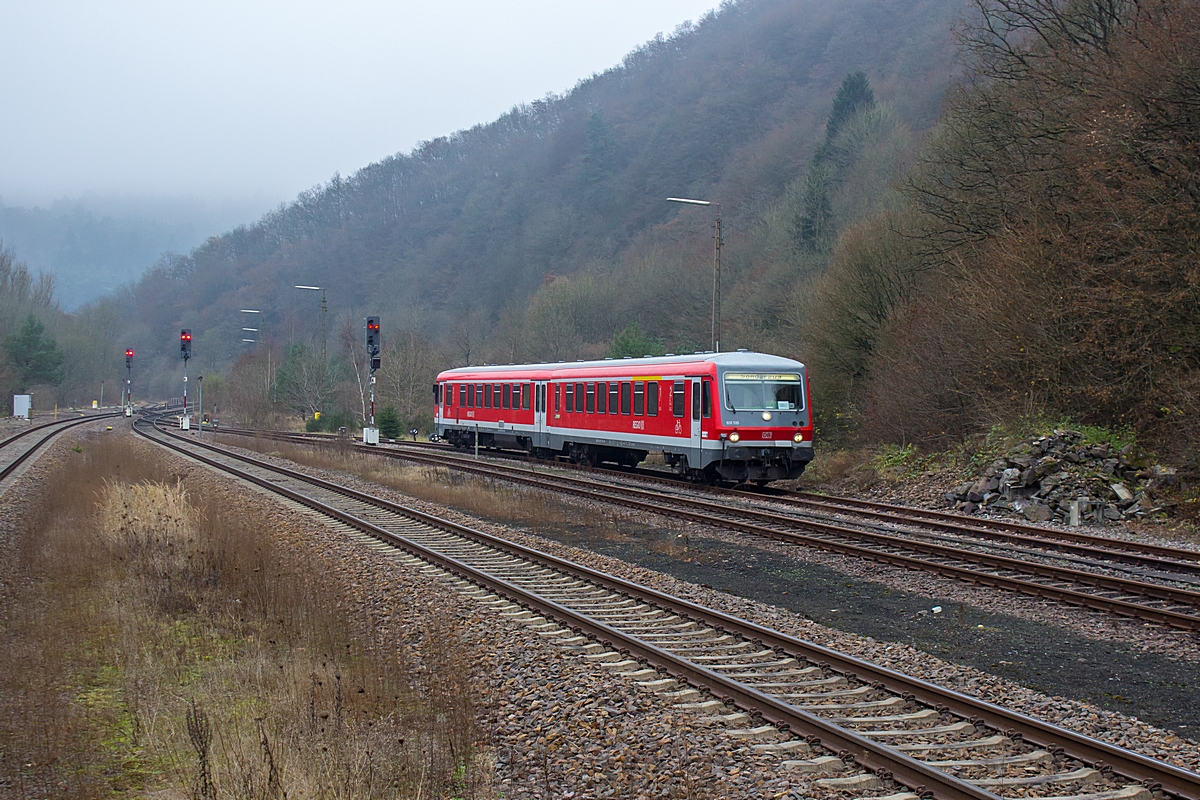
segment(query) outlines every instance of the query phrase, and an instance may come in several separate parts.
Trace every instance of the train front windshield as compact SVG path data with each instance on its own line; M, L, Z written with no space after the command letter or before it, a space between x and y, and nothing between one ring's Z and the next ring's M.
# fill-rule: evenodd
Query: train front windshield
M733 411L747 411L784 410L797 411L803 409L803 400L801 386L801 375L797 373L771 374L747 373L726 373L724 377L725 399L726 408Z

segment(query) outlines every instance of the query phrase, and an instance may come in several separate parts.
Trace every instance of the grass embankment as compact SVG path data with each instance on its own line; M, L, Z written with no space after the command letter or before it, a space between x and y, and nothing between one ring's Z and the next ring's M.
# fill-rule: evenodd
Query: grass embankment
M274 535L280 521L250 507L231 508L229 497L205 500L177 485L158 454L131 440L108 436L86 441L50 474L5 542L0 614L4 661L0 676L0 793L28 797L96 797L153 792L166 797L488 797L488 770L478 754L467 654L456 650L453 620L430 611L430 624L422 632L373 628L329 568L285 550ZM436 645L419 667L404 662L412 637L430 641L431 628L438 628Z

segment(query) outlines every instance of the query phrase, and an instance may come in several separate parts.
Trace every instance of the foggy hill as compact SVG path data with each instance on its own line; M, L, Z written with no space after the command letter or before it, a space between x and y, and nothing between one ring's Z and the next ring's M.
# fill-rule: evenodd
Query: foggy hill
M187 256L166 259L139 283L127 301L126 318L138 321L126 335L143 350L173 356L179 327L191 327L212 366L227 365L239 354L240 307L262 308L266 331L313 334L314 298L297 296L293 283L328 286L331 330L338 315L358 315L366 308L384 315L385 331L416 324L432 338L442 339L465 314L477 320L482 336L502 318L522 315L531 295L559 275L614 275L634 250L681 237L704 250L706 222L664 201L669 195L719 198L731 237L749 236L801 180L815 149L824 138L833 95L848 74L862 70L898 125L921 132L933 123L954 68L951 25L964 6L960 0L882 3L871 0L743 0L645 44L608 71L581 81L572 91L519 106L497 120L417 146L309 191L252 224L210 240ZM707 337L707 311L688 323ZM730 281L752 277L753 269L738 272L734 253ZM606 322L608 337L623 321Z
M65 310L72 310L136 280L166 252L186 252L241 221L256 217L249 208L264 208L270 204L222 204L184 198L123 197L88 195L80 198L58 200L46 207L7 206L0 201L0 241L33 271L54 273L56 281L56 298Z

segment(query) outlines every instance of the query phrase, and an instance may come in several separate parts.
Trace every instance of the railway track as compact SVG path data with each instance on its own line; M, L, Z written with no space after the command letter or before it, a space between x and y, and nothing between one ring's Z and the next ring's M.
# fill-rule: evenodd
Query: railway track
M451 468L493 480L506 481L669 517L922 571L1186 631L1200 631L1200 564L1194 551L1177 551L1179 558L1165 558L1159 553L1137 554L1129 550L1106 546L1115 539L1087 545L1035 538L1024 532L1003 534L1004 540L969 538L960 527L954 535L941 528L922 531L910 517L887 518L882 511L872 509L864 524L833 518L829 508L821 509L824 517L693 497L691 488L672 484L670 490L637 488L611 481L566 475L561 472L479 461L440 448L371 448L371 453L418 463ZM269 438L310 443L315 439L276 435ZM756 498L760 504L763 498L741 492L736 499ZM1128 569L1139 577L1127 577Z
M24 463L62 431L74 427L102 420L119 417L121 413L106 413L108 414L89 415L50 422L28 428L0 441L0 482L4 481Z
M1200 552L1073 531L1041 527L1020 523L896 505L841 496L766 487L753 489L698 486L666 470L640 467L634 470L590 466L576 468L589 473L612 474L627 480L638 480L660 485L677 486L684 485L704 493L752 503L768 502L794 508L837 514L847 514L888 523L907 522L946 533L1057 552L1200 576ZM347 441L334 435L227 429L225 433L300 443ZM459 456L446 445L398 441L381 447L381 451L393 448ZM529 462L528 454L502 451L486 451L487 457ZM573 466L566 462L547 462L567 468Z
M134 429L160 443L330 517L380 542L402 549L413 564L454 583L466 597L489 606L596 665L728 728L728 736L779 760L780 768L815 775L825 789L904 800L943 798L1051 797L1093 800L1151 800L1155 797L1200 798L1200 775L846 655L406 507L218 447L158 431L142 420Z

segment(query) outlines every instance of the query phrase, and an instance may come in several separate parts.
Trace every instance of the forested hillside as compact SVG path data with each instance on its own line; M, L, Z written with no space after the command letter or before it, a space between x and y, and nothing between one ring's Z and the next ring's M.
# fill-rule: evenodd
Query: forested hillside
M815 288L805 340L828 419L848 420L871 440L931 442L959 436L1023 415L1061 416L1087 423L1132 427L1144 442L1195 464L1200 433L1200 261L1200 124L1200 9L1194 0L1059 3L1052 0L977 0L979 7L961 36L969 80L951 94L946 113L904 185L903 204L847 230L836 245L829 271Z
M342 342L369 312L384 320L385 380L421 386L419 392L396 385L387 400L424 410L428 370L448 364L533 358L575 358L605 352L618 332L636 322L645 341L670 349L708 347L712 278L712 211L666 203L667 196L703 197L723 204L727 343L794 353L798 336L774 341L773 328L800 324L779 299L821 270L837 229L879 207L919 138L938 116L946 86L955 72L952 21L964 11L961 0L882 4L869 0L743 0L645 45L609 71L580 82L573 91L515 108L498 120L430 142L313 189L257 222L210 241L189 255L166 259L117 304L133 325L126 336L143 353L157 353L155 391L178 393L178 328L193 328L198 369L224 371L244 353L241 327L255 327L280 350L271 363L318 353L318 296L293 289L294 284L326 286L329 299L328 343L341 391L335 401L320 387L288 402L295 409L335 406L361 410L360 382ZM839 125L829 125L835 95L847 77L860 72L870 102ZM242 308L264 311L250 326ZM404 364L420 364L421 373L398 374Z

